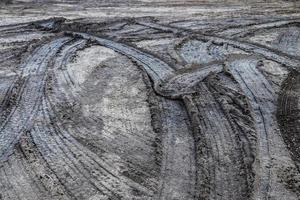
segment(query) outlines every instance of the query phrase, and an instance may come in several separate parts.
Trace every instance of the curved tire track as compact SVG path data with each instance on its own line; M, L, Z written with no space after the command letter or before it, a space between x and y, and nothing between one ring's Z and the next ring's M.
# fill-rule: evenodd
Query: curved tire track
M179 117L182 121L179 111L182 110L177 102L172 102L166 99L163 104L164 115L165 117L163 125L166 130L166 136L163 136L163 143L162 180L160 181L160 185L159 199L182 198L192 199L193 197L195 181L195 174L194 161L195 157L193 147L193 139L187 126L177 124L171 121L177 118L179 124ZM144 69L151 78L156 86L172 75L174 70L162 61L150 55L123 44L114 42L109 40L80 33L75 33L73 34L78 35L86 39L91 39L106 47L110 48L135 60L142 65ZM174 158L178 156L179 160Z
M247 97L252 108L252 115L255 121L255 125L258 136L258 154L256 173L256 181L257 186L254 191L254 198L259 199L269 199L271 192L277 199L282 194L286 193L286 188L284 188L278 179L275 169L279 166L283 165L282 161L275 156L280 156L288 160L290 159L282 140L278 131L278 126L276 120L274 120L275 111L275 102L276 96L270 84L257 68L258 64L258 60L254 58L245 58L243 59L237 59L229 64L229 68L233 76L241 86L244 92Z
M125 44L79 32L66 32L67 35L83 39L64 45L71 39L67 38L56 39L36 50L23 65L20 77L23 82L16 96L16 103L0 130L0 161L6 161L22 134L29 131L36 148L63 188L71 199L86 199L98 194L97 198L122 199L134 199L136 194L141 194L150 199L157 193L158 199L241 199L246 198L269 199L271 193L278 199L287 191L281 186L274 170L275 166L280 166L280 161L273 158L273 154L286 156L284 146L278 136L277 123L273 118L276 96L270 84L257 68L258 59L254 58L238 58L233 61L229 60L227 66L220 64L210 64L206 67L176 71L165 62L150 54ZM54 75L60 76L55 70L65 65L71 55L85 44L85 40L90 40L124 55L136 62L149 76L153 82L155 92L164 97L170 98L161 100L162 156L161 177L158 188L147 188L118 171L107 158L94 153L75 138L73 133L59 119L56 105L52 103L45 89L47 68L62 46L67 46L61 51L61 55L55 61ZM210 49L216 56L219 50L214 48L214 44L227 45L252 53L258 54L298 71L299 60L293 56L262 46L216 36L197 35L192 37L202 41L211 41ZM210 75L220 73L224 71L231 74L241 87L250 104L250 113L254 119L253 123L249 113L241 113L241 109L230 107L229 102L234 101L235 106L245 107L245 103L237 102L241 94L233 89L220 86L210 82ZM292 96L297 90L288 83L279 99L283 120L289 121L296 112L287 106L296 106L297 97ZM10 165L4 163L4 168L0 169L5 181L0 181L0 186L14 188L3 193L9 199L21 199L22 190L16 181L11 183ZM183 35L188 32L150 22L138 23L152 28ZM60 22L43 20L32 25L44 30L55 30ZM291 146L292 158L297 161L297 145L286 137L287 132L283 132L284 138ZM290 125L282 122L281 126L291 131L294 137L299 128L293 120ZM276 25L280 26L291 22L279 22L262 25L265 29ZM66 71L64 79L70 88L74 83ZM258 138L256 169L253 165L256 147L256 136ZM69 91L66 97L76 101ZM63 94L65 91L55 87L56 92ZM252 30L263 27L258 25L248 28ZM188 121L188 115L193 124L191 126ZM2 28L8 33L13 30ZM254 124L257 133L253 131ZM194 130L192 135L190 125ZM254 171L256 176L253 181ZM169 99L180 99L175 101Z
M159 199L165 200L174 199L194 199L196 181L195 154L194 139L189 127L188 117L184 107L177 101L163 99L161 103L162 109L162 115L161 113L163 134L162 139L162 162L161 179L159 189Z
M205 83L199 83L198 88L198 93L193 95L185 95L183 98L191 119L194 130L196 144L197 164L198 175L197 180L197 191L196 195L198 199L239 199L251 196L251 186L249 191L248 183L251 185L251 180L247 179L246 171L247 167L243 160L244 159L243 150L237 135L239 132L234 130L231 120L224 111L220 104L216 101L214 97L207 87Z
M2 125L0 131L0 159L5 160L12 150L15 144L26 129L30 128L33 119L42 95L42 91L44 87L46 70L51 58L56 54L59 49L69 38L59 38L41 47L22 67L22 75L21 75L24 80L24 84L21 89L21 91L18 95L16 104L7 119Z
M278 99L278 103L277 118L279 122L282 135L287 145L287 147L290 151L293 159L296 163L299 171L300 171L300 157L299 142L300 138L299 134L300 130L300 122L299 124L300 116L300 106L299 102L300 94L300 78L299 74L290 74L282 85L281 92Z

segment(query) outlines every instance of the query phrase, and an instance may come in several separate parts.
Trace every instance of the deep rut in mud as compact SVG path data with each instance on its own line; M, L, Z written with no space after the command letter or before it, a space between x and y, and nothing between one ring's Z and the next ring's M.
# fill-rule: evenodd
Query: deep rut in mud
M107 23L88 23L57 18L12 25L0 26L1 63L0 102L0 199L25 199L30 200L49 199L159 199L168 200L191 199L222 199L227 200L256 199L300 199L300 157L299 142L300 124L299 120L300 72L300 36L299 19L286 19L229 26L207 32L201 32L168 24L159 24L152 18L121 19ZM261 39L272 32L267 42Z

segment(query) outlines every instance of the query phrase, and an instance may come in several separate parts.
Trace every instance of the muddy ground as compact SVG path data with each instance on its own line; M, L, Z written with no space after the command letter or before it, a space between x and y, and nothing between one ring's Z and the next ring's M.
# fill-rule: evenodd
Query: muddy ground
M300 200L300 5L297 1L215 1L137 0L133 1L57 0L6 0L0 2L0 200L153 200Z

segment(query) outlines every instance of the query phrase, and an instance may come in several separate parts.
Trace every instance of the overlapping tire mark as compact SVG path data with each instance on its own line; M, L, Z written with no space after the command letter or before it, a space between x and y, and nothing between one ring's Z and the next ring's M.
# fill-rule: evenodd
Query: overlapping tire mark
M288 54L280 52L274 49L266 47L266 46L255 44L249 42L236 40L228 38L221 36L209 35L205 35L198 33L193 33L192 31L186 30L186 31L181 33L180 29L172 27L167 26L168 30L174 33L175 34L181 34L184 36L185 32L192 32L187 37L191 39L194 39L206 42L210 41L217 45L228 45L242 50L246 52L253 53L264 56L266 58L282 64L291 69L298 71L299 69L298 70L299 59L293 57ZM166 29L166 26L150 22L146 22L149 27L154 26L163 30Z
M67 38L60 38L41 47L22 67L22 72L21 77L25 80L20 92L17 97L17 101L15 106L8 117L7 117L6 121L2 123L1 128L0 140L1 145L0 156L1 160L5 160L7 156L11 153L14 145L23 132L32 125L32 121L34 117L37 107L42 95L42 91L45 83L45 76L48 64L49 64L50 60L64 43L69 39Z
M254 58L248 58L244 59L237 59L228 65L233 76L239 83L245 94L249 100L252 110L253 110L252 115L255 120L255 125L258 136L258 158L256 162L260 164L256 171L256 182L258 185L254 192L254 198L268 199L272 191L273 196L280 195L281 191L283 194L285 189L279 187L280 184L277 176L275 170L278 166L283 165L282 161L274 156L279 155L288 160L290 159L279 133L277 121L274 119L276 110L275 104L276 100L276 95L272 87L257 68L258 64L258 60Z
M150 172L148 166L143 166L140 159L126 153L126 151L131 151L135 148L142 145L142 148L147 149L152 146L150 138L151 133L143 134L136 131L136 129L125 116L124 123L126 129L121 131L117 124L114 124L108 120L109 124L103 124L102 119L94 116L90 118L90 117L81 116L82 113L71 116L67 112L68 123L72 125L66 130L83 145L89 144L88 148L97 153L101 153L101 158L113 168L116 162L121 162L130 166L133 170L120 170L118 177L126 177L130 178L136 176L135 173L149 178L154 176L155 169L150 169ZM68 73L68 68L65 63L72 54L79 49L85 46L86 42L85 40L79 40L62 51L62 56L58 58L54 68L59 70L53 70L53 78L54 85L51 86L51 94L48 94L49 98L49 102L55 102L54 106L57 110L57 115L56 119L59 124L61 119L65 121L64 117L61 118L61 112L64 112L64 106L57 102L63 102L63 104L67 104L66 107L76 104L77 106L82 102L83 95L75 92L81 87L71 74ZM154 180L149 183L138 183L152 191L156 184ZM111 156L106 156L105 154L114 154L121 157L119 161L112 159ZM107 81L107 75L102 77L101 83L105 84ZM115 130L119 136L117 142L113 138ZM127 143L134 141L137 147L128 146ZM96 143L88 139L92 137L98 142ZM124 110L127 114L126 108L121 108L120 111ZM101 84L101 93L106 93L104 92ZM128 148L123 146L125 142ZM116 116L120 118L124 116ZM93 128L90 127L97 127L97 129ZM108 138L105 138L110 135L112 135ZM120 168L116 166L115 169ZM110 73L108 76L112 76ZM108 82L114 82L113 80ZM112 85L114 83L108 83ZM80 127L78 124L79 121Z
M193 87L196 83L204 79L209 73L221 71L222 66L218 65L215 65L202 70L198 69L183 72L176 74L174 69L172 68L166 63L151 55L129 46L121 43L87 34L83 33L67 32L67 35L71 34L72 35L77 36L94 41L106 47L110 48L127 56L140 64L150 77L153 82L155 91L161 95L172 98L177 98L181 95L185 93L192 93L189 89Z
M133 59L142 64L142 65L145 71L146 70L148 75L150 76L154 83L154 84L156 88L159 84L159 83L163 81L168 77L172 76L174 73L174 69L173 69L165 63L157 58L149 54L147 54L139 50L124 44L115 42L111 40L106 39L90 35L85 33L67 32L67 34L70 34L74 36L78 36L83 38L85 39L89 39L98 43L106 47L110 48L128 56Z
M254 78L256 76L255 80L251 81L249 77L241 80L236 74L233 74L234 78L239 82L248 98L256 100L255 98L257 94L251 94L251 87L249 89L247 84L243 81L250 81L248 84L255 83L252 87L252 90L255 90L256 85L261 85L260 88L266 88L266 90L260 94L270 94L268 98L261 100L262 105L260 105L263 109L267 109L264 112L260 111L257 105L250 101L250 105L254 108L254 116L256 124L256 128L259 135L263 131L267 134L259 136L259 149L259 154L261 162L260 166L263 172L256 175L260 179L258 182L259 188L256 188L254 192L254 198L268 199L270 187L278 183L271 183L271 181L278 181L275 176L274 178L272 166L273 168L272 158L270 154L275 154L281 151L285 152L284 148L281 147L273 148L272 153L269 148L268 139L275 141L279 144L280 142L280 138L278 138L278 132L274 135L272 139L268 138L268 132L273 132L276 128L276 123L272 120L274 112L275 107L273 102L275 101L274 91L272 91L272 88L266 79L257 71L253 75ZM212 40L216 44L222 44L222 40L227 42L237 48L239 48L247 52L249 50L262 55L266 58L279 62L288 66L293 66L292 70L293 69L297 70L297 66L300 60L294 59L293 63L289 62L282 62L281 55L277 53L273 54L263 48L253 48L251 44L240 44L239 45L240 41L234 41L226 39L208 36L200 36L200 38L208 41ZM247 71L242 73L243 75L247 76L251 76L251 73ZM239 64L243 65L249 61L244 60ZM267 127L263 128L259 128L262 124ZM289 61L289 56L285 56ZM257 69L252 66L252 70ZM261 119L259 121L259 114ZM269 25L273 27L273 24ZM238 66L236 70L239 70ZM202 92L205 94L208 92ZM274 186L275 189L278 186ZM264 101L266 103L262 103Z
M225 196L228 198L235 198L239 199L249 191L244 192L247 189L241 189L237 184L236 186L232 185L235 182L231 179L237 179L240 175L240 170L233 169L232 167L221 170L221 176L216 177L212 184L212 185L216 184L216 188L214 192L208 194L209 198L217 198L218 192L220 196ZM161 85L166 83L163 78L156 77L153 75L158 74L159 74L159 71L157 70L157 66L152 64L156 64L157 59L155 59L155 62L151 62L151 56L147 61L149 62L144 62L144 57L137 57L136 55L137 51L129 51L126 49L131 47L116 44L115 42L112 42L114 46L112 47L118 49L116 50L121 52L121 53L126 55L130 57L135 56L132 58L135 58L138 62L142 63L142 67L143 66L145 71L149 72L150 70L149 69L155 73L149 74L149 75L152 79L155 85L160 85L158 86L163 87ZM216 66L206 70L200 71L202 70L198 70L199 72L194 74L191 72L187 72L186 74L182 75L180 73L177 83L180 87L180 83L185 84L187 84L186 87L194 86L199 82L205 78L209 73L214 72L219 72L222 70L222 66L216 65ZM224 134L228 136L228 141L223 143L232 143L233 146L237 146L236 142L233 141L232 134L233 131L231 130L229 122L224 122L224 127L220 127L220 129L218 129L217 133L222 133L222 131L227 130ZM233 155L232 154L232 159L231 157L233 163L230 165L227 161L223 160L223 162L220 161L220 165L224 165L222 163L227 163L228 166L236 165L238 162L236 159L243 156ZM219 185L220 181L221 180L225 180L225 179L229 181L225 184L227 188L228 187L232 187L232 192L229 192L225 190L222 190L224 183L223 183ZM109 45L107 44L108 40L101 40L99 39L95 41L99 41L101 45L105 45L109 47L110 47L110 43ZM208 137L210 128L206 129L203 127L201 127L203 134L206 134L206 137ZM211 124L212 123L215 122L214 121L212 117L202 116L204 117L200 117L204 119L207 118ZM188 91L186 96L182 95L184 99L189 97L188 93L192 93L196 91ZM218 163L218 161L211 163L211 167L215 166L215 168L218 168L216 163ZM218 150L213 154L215 155L221 152L225 152L224 148L223 150ZM206 164L201 162L202 167L206 168L210 167ZM203 179L207 178L210 176L205 177L198 178L199 183L200 182L204 180ZM161 195L162 200L163 199L167 197L168 193L163 194L165 195ZM219 121L224 121L226 118L225 114ZM82 35L87 39L91 39L91 35L87 38L88 35L84 34L86 35ZM164 68L163 68L159 70L167 69L166 64L162 64ZM229 154L233 151L228 149L226 154ZM171 75L167 75L165 79L168 83L168 78ZM214 113L221 113L216 110L211 111ZM194 124L194 126L198 127L202 126L199 124ZM199 199L201 195L206 194L204 191L203 194L198 194ZM176 87L175 85L175 90L173 90L174 92L178 92ZM215 127L215 126L219 127L216 123L214 127L212 124L211 128ZM197 188L199 193L203 189ZM163 160L163 163L167 161L170 162L167 158L166 160ZM220 141L220 139L215 139L215 142ZM166 91L170 91L171 90L167 87ZM198 102L198 103L195 104L199 104L198 99L197 101L196 98L194 101ZM196 113L200 114L202 112L200 111L196 112ZM202 171L198 171L198 173L203 173L203 169ZM147 54L143 53L143 56L147 56ZM163 93L161 89L158 93ZM171 145L166 145L167 149ZM217 169L214 173L219 173ZM244 182L247 182L247 178L245 178ZM199 93L208 93L203 91ZM211 99L206 102L208 102L212 101L212 99ZM229 149L229 145L225 147ZM204 182L201 186L205 186ZM174 84L169 84L170 87ZM181 147L180 151L184 150ZM163 167L167 167L164 164L163 165ZM239 184L242 182L240 181L237 183ZM145 63L146 64L148 65L144 67ZM220 136L220 138L221 138L225 136ZM166 155L168 155L168 152L166 152ZM167 95L171 94L173 93L167 93L169 94ZM223 158L221 156L219 159ZM236 191L236 188L240 188L238 189ZM181 80L185 80L186 81L181 81ZM232 168L232 171L229 169ZM156 84L156 80L158 83ZM223 123L219 124L219 125L223 124ZM154 72L158 71L157 73ZM227 178L223 177L226 176ZM190 82L191 80L192 84ZM166 95L165 92L164 95ZM175 112L174 109L173 112ZM161 173L164 174L164 172ZM170 174L169 177L171 177ZM244 184L247 185L247 183ZM175 125L174 128L176 127ZM176 135L172 136L173 137Z
M288 156L279 135L274 117L276 95L268 81L258 69L259 58L247 56L227 58L233 53L226 47L228 45L246 52L257 54L282 64L291 69L298 71L299 60L288 54L281 53L269 48L253 44L215 36L200 35L187 38L204 42L211 41L210 48L220 45L225 53L220 56L218 48L211 54L211 60L219 62L207 63L200 68L194 68L177 71L164 61L155 56L123 43L79 32L65 32L70 36L81 39L62 38L54 40L38 49L25 63L20 77L24 82L17 93L17 103L3 124L0 140L0 144L4 144L0 150L0 159L5 160L24 131L30 132L33 142L47 164L71 199L86 199L90 197L116 199L135 199L134 191L150 199L155 195L160 199L252 199L269 199L271 194L276 198L285 193L279 182L274 166L281 166L274 155ZM160 107L161 111L162 155L161 177L157 191L146 187L118 172L109 160L96 154L79 142L69 128L64 127L63 123L59 121L57 108L45 90L47 66L60 49L64 46L54 65L53 74L63 79L68 87L75 87L75 83L65 69L63 74L56 71L57 67L64 67L68 61L69 57L86 44L88 40L114 50L128 57L137 63L151 78L154 91L161 96ZM295 111L283 105L289 103L298 109L294 95L298 91L289 83L283 90L279 102L282 108L280 112L283 119L289 121ZM181 32L174 28L147 22L143 25L153 28L185 35L187 31ZM60 93L70 101L77 101L71 92L55 87L56 95ZM57 28L54 22L48 21L35 25L47 30ZM295 143L284 136L285 141L291 144L292 159L297 160L297 149ZM296 123L286 124L282 121L281 126L291 131L294 137L299 128L290 128ZM7 195L22 199L19 191ZM218 80L218 74L226 80ZM289 23L284 21L274 25ZM267 24L267 29L275 24ZM9 134L11 130L15 134ZM20 123L18 127L13 126Z
M248 27L242 26L244 27L233 28L217 32L218 35L227 37L232 38L237 38L244 37L249 34L253 33L258 30L273 28L277 28L287 26L298 25L300 21L300 19L289 19L285 20L280 20L269 22L260 23L247 26Z
M180 198L186 198L190 199L193 198L195 179L195 174L194 161L195 157L193 147L193 139L188 127L185 125L174 124L173 119L185 117L178 113L182 109L179 104L165 99L161 109L165 110L163 116L165 116L163 124L166 134L163 138L163 149L162 172L161 170L162 179L160 185L159 199ZM84 39L92 39L102 45L113 49L137 61L143 68L151 78L154 83L154 87L159 87L163 81L172 75L174 70L162 61L150 55L123 44L92 36L85 34L84 35L80 34ZM184 119L178 119L178 122L184 120ZM179 159L174 159L177 155ZM178 161L178 164L173 163ZM80 33L74 33L78 35Z
M145 196L149 195L149 191L145 190L137 184L130 180L127 180L120 176L114 171L114 167L109 165L104 161L77 142L77 141L55 122L51 122L51 115L55 113L50 113L51 105L44 99L42 111L43 118L41 120L41 124L36 125L32 136L39 149L53 170L63 180L62 182L70 193L73 194L75 199L87 198L97 194L97 190L102 195L115 199L123 198L128 199L133 198L130 193L131 188L135 188L141 192L143 192ZM64 166L68 166L69 170L64 168ZM65 174L69 174L70 177L66 177Z
M272 164L270 148L269 139L270 141L270 133L272 132L270 119L273 118L269 115L274 111L274 92L271 87L267 81L260 73L256 68L257 62L256 60L247 60L245 59L240 61L238 60L234 61L230 66L231 71L236 80L238 81L247 96L254 111L254 117L256 124L256 129L259 135L259 159L261 163L260 168L261 171L259 176L261 180L259 181L260 183L259 193L257 198L266 199L268 198L269 193L271 185L271 169ZM256 87L257 84L260 87Z
M152 196L152 192L135 182L121 175L114 169L113 165L94 154L90 150L83 147L68 131L71 131L64 128L57 119L55 112L54 113L55 107L53 107L48 99L44 96L44 104L40 112L43 112L40 121L42 124L36 126L32 135L35 143L49 164L52 170L60 177L67 190L77 199L86 198L95 195L99 192L102 193L103 197L109 197L113 199L117 199L121 198L130 199L134 198L130 191L134 189L146 196ZM56 65L59 66L64 62L68 56L84 44L82 40L68 46L62 51L62 55ZM73 170L73 174L71 177L81 180L86 186L79 185L75 186L73 185L79 182L75 181L72 185L67 177L62 176L63 171L68 174L68 170L62 168L62 166L68 166ZM42 128L44 127L49 127L48 129ZM84 191L82 187L86 188Z
M243 159L240 148L235 137L230 123L223 112L222 109L214 99L207 87L202 83L198 85L199 95L194 96L185 96L184 98L192 119L194 129L196 135L197 155L198 178L197 197L199 199L239 199L250 195L246 189L247 183L247 179L241 176L242 170L239 159Z

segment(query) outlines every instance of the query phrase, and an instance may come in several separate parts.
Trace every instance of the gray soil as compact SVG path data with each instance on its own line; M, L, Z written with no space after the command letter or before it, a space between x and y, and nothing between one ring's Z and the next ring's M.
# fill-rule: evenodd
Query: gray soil
M58 1L6 0L0 2L0 200L215 200L300 200L300 4L296 1L196 1L156 0L116 1L74 0Z

